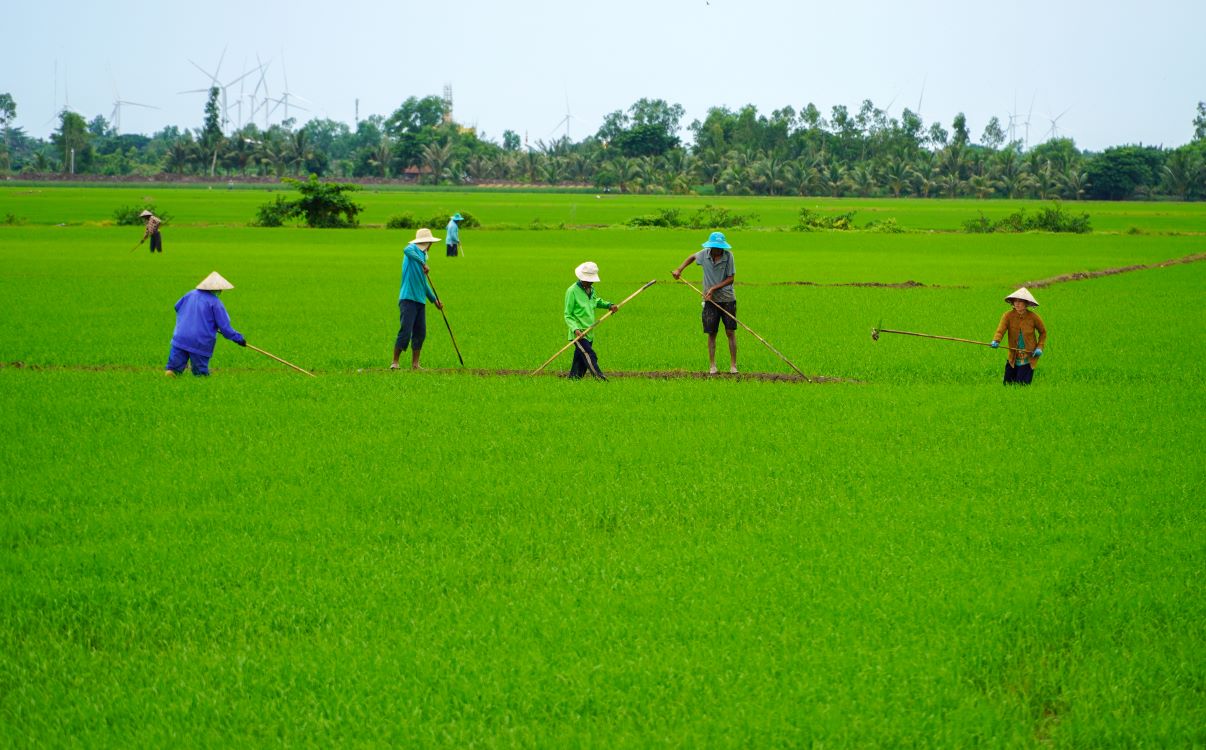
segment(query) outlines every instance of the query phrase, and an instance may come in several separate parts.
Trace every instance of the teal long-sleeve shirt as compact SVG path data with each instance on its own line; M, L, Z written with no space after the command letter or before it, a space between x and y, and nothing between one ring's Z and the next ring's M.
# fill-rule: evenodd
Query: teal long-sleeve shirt
M412 242L405 247L402 268L402 277L399 300L410 300L423 304L429 301L436 301L437 297L427 281L423 268L427 261L427 254Z
M599 297L593 290L588 294L579 282L575 282L566 292L564 318L568 329L567 334L567 340L573 340L575 330L585 330L596 323L595 310L610 308L612 303ZM584 338L593 343L593 334L587 334Z
M446 233L445 244L449 246L459 244L459 227L456 221L450 221L446 228Z

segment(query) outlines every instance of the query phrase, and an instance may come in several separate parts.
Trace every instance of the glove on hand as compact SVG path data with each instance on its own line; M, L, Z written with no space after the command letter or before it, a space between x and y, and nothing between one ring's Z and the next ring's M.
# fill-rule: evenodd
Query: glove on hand
M1033 353L1034 358L1035 357L1039 357L1043 354L1043 350L1040 348L1036 348Z
M247 343L246 339L240 340L242 341L237 342L239 346L243 347L247 347Z
M990 343L991 348L995 349L999 347L999 342L995 340Z

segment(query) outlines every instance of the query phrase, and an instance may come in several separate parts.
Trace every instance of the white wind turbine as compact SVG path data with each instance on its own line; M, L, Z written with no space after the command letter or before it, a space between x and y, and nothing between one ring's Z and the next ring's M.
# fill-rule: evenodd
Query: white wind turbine
M1048 133L1048 140L1050 140L1058 137L1059 132L1058 125L1059 120L1070 111L1071 107L1069 107L1055 117L1047 116L1050 123L1050 127Z
M123 106L133 106L151 109L160 109L154 106L122 99L118 89L117 85L110 72L111 81L113 88L115 97L113 109L110 120L112 122L115 133L120 133L121 125L121 111Z
M213 74L207 71L191 59L187 61L210 79L210 87L179 92L181 94L203 93L208 94L211 89L215 88L219 89L221 96L221 127L224 132L230 121L227 91L229 87L250 75L255 70L249 70L224 84L218 79L226 51L225 46Z

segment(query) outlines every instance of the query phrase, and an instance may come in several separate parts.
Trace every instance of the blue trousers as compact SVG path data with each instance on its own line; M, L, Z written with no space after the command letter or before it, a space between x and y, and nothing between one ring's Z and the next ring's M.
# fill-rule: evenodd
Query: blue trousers
M574 347L573 358L569 377L573 379L580 379L587 374L596 375L600 378L606 380L598 366L598 359L591 342L582 337Z
M208 364L212 356L201 355L173 346L170 349L167 365L165 369L181 374L187 365L191 364L192 373L196 376L209 376Z
M1031 384L1033 378L1034 372L1032 365L1028 363L1016 366L1012 366L1006 363L1003 384L1007 385L1012 384L1023 385L1027 385Z
M400 320L400 327L395 344L395 350L404 351L412 344L416 352L421 350L426 337L426 305L412 300L399 300Z

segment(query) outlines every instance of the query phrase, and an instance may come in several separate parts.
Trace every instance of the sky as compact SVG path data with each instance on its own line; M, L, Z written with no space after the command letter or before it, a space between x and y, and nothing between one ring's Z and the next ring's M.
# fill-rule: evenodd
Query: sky
M218 0L195 3L69 0L65 3L19 2L5 11L7 31L0 49L0 93L9 92L17 103L16 125L32 136L45 137L57 127L56 112L67 106L90 120L98 113L111 121L116 99L158 107L122 106L119 131L150 134L168 125L201 128L206 94L178 92L209 87L211 72L224 84L249 71L247 78L226 88L231 127L249 118L250 95L261 79L276 99L288 88L299 125L315 116L353 123L372 114L389 115L409 96L441 95L446 84L452 87L455 119L498 143L507 128L534 144L568 134L575 142L597 130L605 115L646 97L684 106L683 130L716 105L736 110L751 103L763 114L790 105L798 111L811 101L828 117L833 105L845 105L854 113L866 98L898 119L904 106L949 129L956 113L964 112L975 142L993 115L1007 128L1011 112L1017 115L1017 136L1039 144L1055 132L1090 150L1133 143L1176 147L1191 140L1197 101L1206 100L1206 2L1199 0L1027 0L984 2L861 0L613 0L609 2L460 0L456 3L362 0L276 3ZM280 105L269 122L283 119Z

